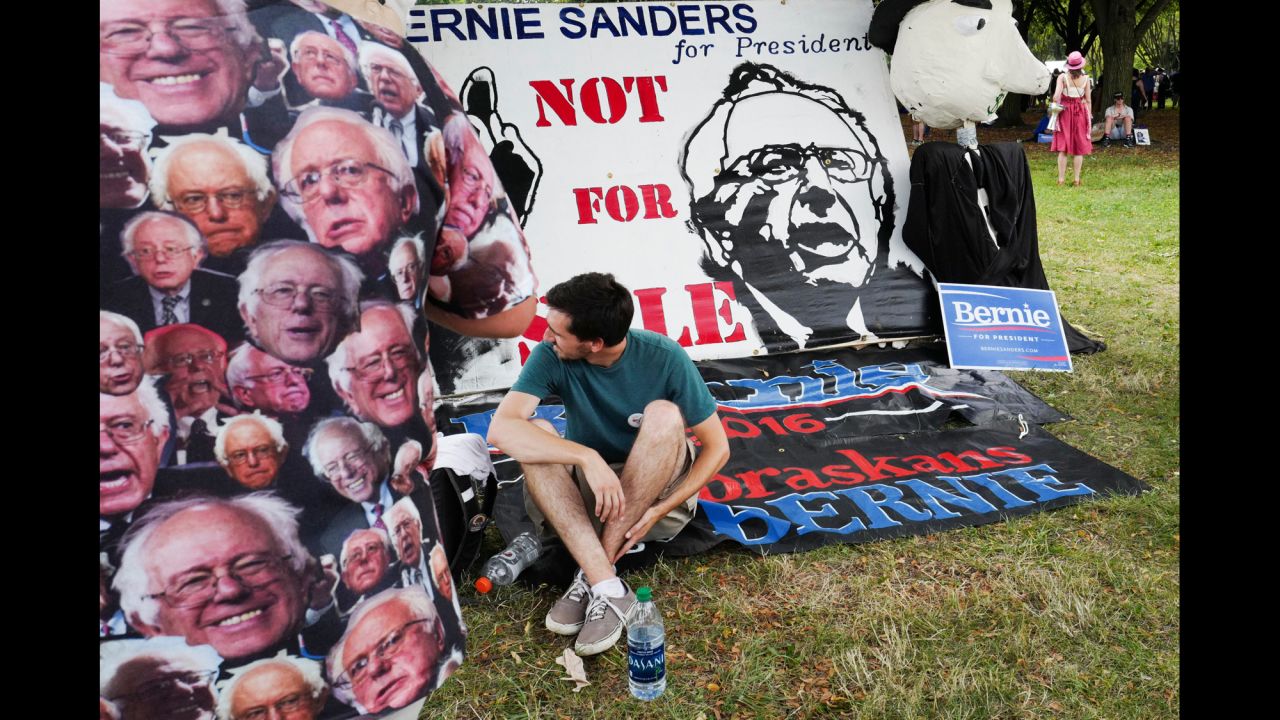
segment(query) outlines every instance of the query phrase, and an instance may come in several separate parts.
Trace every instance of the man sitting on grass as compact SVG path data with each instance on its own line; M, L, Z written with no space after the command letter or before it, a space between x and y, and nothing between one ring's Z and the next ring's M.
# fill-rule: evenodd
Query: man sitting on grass
M1125 104L1123 93L1116 93L1113 97L1115 102L1105 110L1105 125L1103 137L1103 146L1109 146L1112 139L1119 140L1123 139L1125 147L1134 147L1133 122L1134 118L1133 109Z
M614 563L637 543L669 540L679 533L695 513L697 493L727 461L730 452L715 402L687 354L675 341L648 331L630 329L634 306L629 291L607 274L584 273L554 287L547 293L548 329L494 416L487 439L520 463L525 475L526 507L541 533L556 532L580 568L566 593L546 616L546 628L560 635L577 635L574 651L583 656L601 653L616 643L636 603L634 592L617 577ZM545 420L529 419L541 399L554 394L563 400L567 425L564 440ZM685 435L690 425L700 448Z

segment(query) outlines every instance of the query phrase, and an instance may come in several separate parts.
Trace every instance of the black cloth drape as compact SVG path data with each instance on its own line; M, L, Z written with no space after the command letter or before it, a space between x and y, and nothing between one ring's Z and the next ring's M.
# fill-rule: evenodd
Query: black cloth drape
M938 141L919 146L913 155L910 170L912 190L903 229L903 239L939 282L974 284L1050 290L1039 255L1035 205L1029 166L1022 148L1016 142L979 145L976 153L956 144ZM1069 352L1088 354L1106 349L1105 343L1087 338L1063 318ZM988 193L990 223L997 237L993 245L976 192L981 185Z

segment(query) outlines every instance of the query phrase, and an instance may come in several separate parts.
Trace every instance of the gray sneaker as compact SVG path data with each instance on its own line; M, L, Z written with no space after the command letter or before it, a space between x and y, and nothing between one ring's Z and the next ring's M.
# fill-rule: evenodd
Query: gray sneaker
M587 612L590 589L583 572L579 569L566 593L558 599L546 616L545 625L551 632L561 635L572 636L576 634L582 629Z
M624 583L626 594L616 598L592 595L586 614L586 620L578 634L574 650L580 656L588 656L601 653L613 646L620 638L626 623L630 621L631 615L637 603L634 591Z

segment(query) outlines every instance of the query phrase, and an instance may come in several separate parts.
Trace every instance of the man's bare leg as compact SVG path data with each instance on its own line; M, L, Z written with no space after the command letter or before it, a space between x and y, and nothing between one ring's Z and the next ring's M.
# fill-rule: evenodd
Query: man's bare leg
M600 542L577 484L563 464L521 464L525 477L525 486L535 504L555 530L586 576L589 583L595 584L615 576L614 568ZM545 421L539 419L532 422L542 429L556 435L555 428Z
M687 451L684 419L678 407L669 401L657 400L646 406L640 429L620 476L620 481L626 501L624 514L619 518L606 522L601 542L606 558L611 558L626 542L625 534L651 506L685 460Z

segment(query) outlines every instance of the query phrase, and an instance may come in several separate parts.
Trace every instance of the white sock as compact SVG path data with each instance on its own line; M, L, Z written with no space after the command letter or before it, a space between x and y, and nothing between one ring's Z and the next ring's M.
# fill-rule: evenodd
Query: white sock
M596 584L591 587L591 591L593 595L615 598L624 596L627 593L625 587L619 578L615 576L609 579Z

